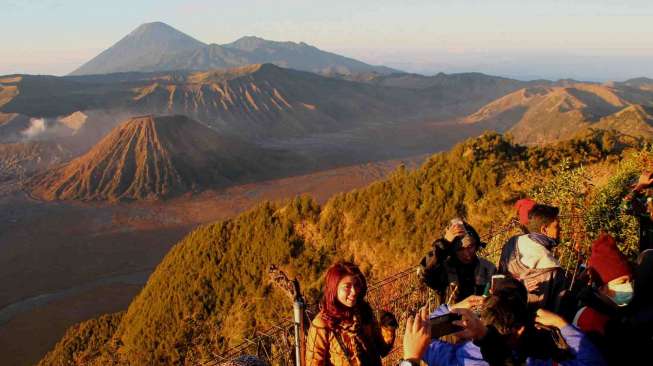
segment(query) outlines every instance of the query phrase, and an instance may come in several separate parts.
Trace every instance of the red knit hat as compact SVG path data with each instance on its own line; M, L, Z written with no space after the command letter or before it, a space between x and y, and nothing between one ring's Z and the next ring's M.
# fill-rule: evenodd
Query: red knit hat
M606 233L601 233L597 239L592 243L592 247L589 265L599 276L602 282L605 284L614 279L626 275L632 275L631 269L625 257L619 250L613 237Z
M515 204L515 207L517 211L520 223L523 225L527 225L529 221L528 215L530 211L536 204L536 202L528 198L518 200Z

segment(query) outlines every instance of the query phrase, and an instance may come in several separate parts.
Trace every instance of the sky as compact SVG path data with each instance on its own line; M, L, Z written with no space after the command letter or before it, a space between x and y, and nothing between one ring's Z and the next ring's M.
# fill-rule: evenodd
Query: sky
M119 40L142 23L162 21L205 43L229 43L243 36L251 35L278 41L305 42L324 50L334 52L366 62L429 75L441 72L480 72L523 79L553 79L570 78L595 81L618 80L642 76L653 77L653 1L637 0L547 0L543 1L521 0L347 0L314 1L310 0L195 0L183 1L161 0L100 1L90 0L0 0L0 74L23 73L65 75Z

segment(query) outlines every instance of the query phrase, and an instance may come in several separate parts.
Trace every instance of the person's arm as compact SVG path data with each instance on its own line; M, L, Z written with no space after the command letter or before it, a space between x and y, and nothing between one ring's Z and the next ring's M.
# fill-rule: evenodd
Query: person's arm
M427 286L432 289L437 291L440 290L441 280L440 282L441 272L441 263L439 263L438 258L433 250L427 253L427 255L422 258L419 264L418 275L421 281Z
M426 309L422 308L419 314L414 317L409 317L407 321L406 328L403 340L403 359L409 361L413 364L418 364L420 359L427 363L430 366L449 366L458 365L456 354L457 346L449 343L436 340L431 341L426 314ZM471 366L476 366L487 365L480 358L467 357L465 365ZM444 313L448 313L448 308L445 306L440 306L431 316L443 315ZM469 354L473 355L473 348ZM475 346L471 345L470 349ZM461 347L468 346L468 344Z
M560 362L560 364L564 366L603 366L608 364L606 362L603 358L601 352L590 340L584 333L574 326L569 324L559 330L574 355L574 359Z
M446 280L446 275L444 267L444 261L451 255L446 248L446 246L451 244L446 244L443 239L438 239L434 244L434 249L428 253L420 262L420 277L426 286L436 291L444 291L448 283ZM438 245L444 247L444 249L438 249Z
M607 365L600 352L592 343L586 335L577 328L569 323L560 316L549 311L539 309L536 314L536 323L557 328L559 329L571 352L574 357L569 360L561 361L560 364L564 366L603 366Z
M632 191L635 192L641 192L645 189L650 188L653 183L653 173L649 172L644 172L639 176L638 181L633 187Z
M453 306L451 312L461 315L461 320L454 321L453 324L463 327L462 331L453 334L453 336L463 339L469 340L463 343L455 344L434 340L429 346L423 358L424 361L433 366L446 365L459 365L458 357L459 353L464 354L465 365L470 366L487 366L487 362L483 360L482 354L480 348L470 340L484 336L486 332L486 327L478 317L470 310L465 306L474 301L473 296L464 301ZM440 306L433 315L442 315L449 308L445 306ZM463 303L468 302L468 304Z
M448 284L443 264L447 259L454 254L452 250L452 241L457 237L465 234L465 230L463 226L457 225L448 227L443 237L434 241L432 245L433 249L421 260L419 273L422 280L428 287L437 291L444 291Z
M513 236L505 243L502 249L497 270L497 274L509 274L508 263L515 249L517 241L518 236Z
M446 342L440 341L436 339L431 342L423 356L422 359L427 365L432 366L439 366L458 365L456 358L456 347L452 344Z
M453 335L473 341L465 344L468 358L473 357L477 360L486 362L491 366L510 366L517 365L512 356L512 351L507 345L505 340L494 327L490 327L486 326L477 315L467 308L462 307L452 309L453 312L461 315L462 320L453 323L461 326L465 329Z
M426 307L422 307L418 313L414 316L408 316L403 339L403 360L407 360L412 364L419 364L419 360L421 360L430 341L430 331L427 325L427 312Z
M632 190L624 198L621 207L622 210L627 214L635 216L648 216L647 211L647 202L644 200L643 195L644 190L650 187L653 183L653 178L651 178L651 173L644 173L639 176L638 182L634 185Z

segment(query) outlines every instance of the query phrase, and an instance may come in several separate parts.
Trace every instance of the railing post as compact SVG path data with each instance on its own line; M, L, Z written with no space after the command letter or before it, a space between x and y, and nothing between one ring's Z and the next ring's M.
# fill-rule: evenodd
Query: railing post
M305 362L305 343L304 334L305 326L304 322L305 304L301 296L299 288L299 283L296 278L293 282L296 292L295 298L293 304L293 317L295 341L295 366L304 366Z

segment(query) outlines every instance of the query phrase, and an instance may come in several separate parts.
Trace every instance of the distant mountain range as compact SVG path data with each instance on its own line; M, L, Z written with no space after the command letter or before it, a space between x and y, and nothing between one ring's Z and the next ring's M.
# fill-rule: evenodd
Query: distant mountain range
M63 120L75 112L104 111L105 116L118 113L122 116L147 114L162 115L178 114L187 116L228 135L258 140L291 138L340 131L382 123L397 123L420 120L458 120L464 123L477 123L501 132L509 131L520 143L544 143L573 137L579 131L589 128L614 128L624 133L640 136L653 136L650 110L653 106L653 80L642 78L603 84L564 80L554 82L541 80L527 82L475 73L433 75L364 73L353 75L332 74L330 78L313 73L282 68L272 64L255 64L235 68L195 71L136 73L60 77L23 75L0 77L0 133L0 140L14 142L29 125L27 117Z
M539 86L524 88L504 96L490 103L462 120L467 123L482 123L493 129L510 132L519 143L538 144L568 139L588 128L603 129L614 129L630 136L653 137L653 85L642 78L621 83L599 84L572 82L549 86Z
M366 125L391 122L398 123L414 120L447 120L471 113L491 101L528 84L519 81L478 74L424 76L425 81L411 83L403 82L401 87L393 85L394 78L403 78L399 73L366 82L356 82L278 67L272 64L256 64L236 68L189 72L121 73L117 74L61 77L23 75L0 78L0 91L8 95L0 107L0 112L35 117L59 118L79 111L84 112L103 110L105 114L116 113L136 115L149 114L161 115L182 114L225 133L254 139L286 138L362 127Z
M90 152L65 165L53 168L29 181L32 196L47 200L123 200L163 198L214 187L314 168L311 155L275 153L265 146L285 147L277 141L307 138L319 145L322 135L372 128L379 131L421 121L447 121L471 113L489 102L526 85L522 82L479 74L439 75L428 77L413 75L407 78L402 74L378 75L361 82L279 67L270 63L201 71L155 72L147 73L134 72L99 75L57 77L49 76L19 75L0 77L0 94L5 96L0 107L0 142L15 142L39 140L55 140L77 155L91 146ZM174 135L190 139L182 145L190 150L184 154L181 148L173 148L182 156L206 156L204 162L171 157L169 150L157 147L177 144L175 139L164 133L161 126L169 126L168 118L173 118L180 132ZM207 165L225 167L214 175L199 174L210 170ZM96 144L99 138L119 122L119 118L127 120ZM38 167L42 171L62 161L49 160ZM211 143L201 144L203 135L214 137ZM145 114L162 117L128 118ZM415 142L414 136L406 135L403 140ZM358 142L365 144L365 133L358 132L363 138ZM267 162L268 156L279 159Z
M326 74L332 73L347 74L366 72L374 72L386 74L398 71L382 66L373 66L356 60L318 49L305 43L283 42L268 41L257 37L243 37L232 43L223 45L203 43L162 22L145 23L140 26L109 48L71 73L70 75L83 75L138 71L143 72L189 70L202 70L243 66L248 64L271 63L288 68Z
M644 78L601 84L568 79L555 81L537 80L527 82L477 73L423 75L403 73L324 52L302 43L272 42L249 36L227 45L207 45L162 23L149 23L141 26L69 76L25 75L0 76L0 143L50 141L61 144L66 156L77 155L91 147L89 153L62 167L55 167L32 181L32 195L45 199L103 200L160 198L266 176L265 172L282 171L272 161L261 167L255 156L274 156L266 146L294 149L295 155L279 160L295 167L294 173L309 166L300 164L320 156L319 149L305 149L310 145L340 149L338 144L357 143L361 146L379 136L392 136L394 143L415 144L422 125L442 123L471 131L485 129L511 133L518 143L539 144L568 139L588 129L613 129L632 136L653 137L653 80ZM51 148L37 144L23 150L17 145L5 150L9 156L31 156ZM191 152L172 157L172 151L182 151L163 131L173 125L180 129L173 134L186 137L179 142ZM28 167L24 158L12 170L42 171L61 161L47 158L39 167ZM434 146L449 138L443 130L425 145ZM208 171L202 163L226 168L215 175L199 173ZM97 142L122 120L132 120ZM211 143L203 144L200 135L213 136ZM206 160L186 160L190 156L206 155ZM144 114L154 117L130 119ZM238 163L232 153L243 157ZM331 164L343 162L325 159Z

